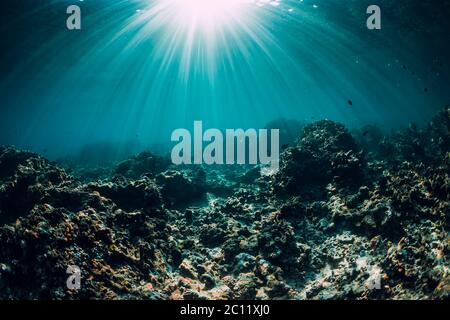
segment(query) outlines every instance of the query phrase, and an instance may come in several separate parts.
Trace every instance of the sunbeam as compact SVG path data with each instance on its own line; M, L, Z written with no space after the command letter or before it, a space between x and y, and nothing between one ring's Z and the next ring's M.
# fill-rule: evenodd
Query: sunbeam
M163 67L172 63L174 58L178 56L180 63L180 71L186 79L191 71L191 66L196 65L197 70L204 70L209 76L213 75L217 61L216 56L218 49L227 52L231 46L237 47L244 51L249 39L263 48L265 41L261 40L271 38L264 26L264 13L270 11L270 5L265 9L262 1L248 0L155 0L148 3L147 7L140 11L122 32L126 33L133 29L138 31L128 45L132 47L152 37L158 38L157 49L162 55Z
M229 26L240 21L245 14L245 11L249 9L249 5L254 2L250 0L158 0L163 3L164 3L172 13L172 20L181 27L185 28L191 32L200 32L210 34L225 26Z

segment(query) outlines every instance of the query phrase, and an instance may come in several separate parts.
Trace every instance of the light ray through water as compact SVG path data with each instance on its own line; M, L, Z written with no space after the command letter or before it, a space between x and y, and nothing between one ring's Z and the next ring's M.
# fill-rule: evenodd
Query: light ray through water
M374 122L396 122L402 118L418 119L425 113L420 106L431 105L439 108L444 97L423 94L423 85L418 78L424 63L406 48L412 41L386 37L385 33L370 33L365 28L365 7L361 5L356 18L349 15L340 1L273 1L209 0L167 0L95 1L85 0L81 5L83 9L83 31L73 32L59 28L33 49L33 54L16 66L2 87L6 109L18 105L29 118L10 112L1 116L5 123L15 123L15 130L9 130L7 124L1 127L3 137L10 137L17 129L21 134L13 138L18 146L52 142L59 154L90 139L128 142L138 135L143 143L154 141L167 143L172 129L187 126L200 119L209 127L261 127L271 120L281 117L303 119L331 118L352 125ZM402 64L416 65L418 76L413 78L398 72ZM351 98L355 104L350 109L346 102ZM65 5L72 1L57 0Z

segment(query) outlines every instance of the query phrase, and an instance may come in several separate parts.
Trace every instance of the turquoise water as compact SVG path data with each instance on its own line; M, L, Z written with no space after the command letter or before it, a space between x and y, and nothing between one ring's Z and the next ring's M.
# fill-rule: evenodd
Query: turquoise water
M181 6L174 1L135 0L131 1L22 1L2 5L2 40L0 91L0 144L11 144L36 151L54 159L76 153L87 144L112 143L119 150L134 150L171 145L170 132L179 127L191 129L195 120L202 120L205 127L226 128L259 128L279 117L310 121L327 118L343 122L351 128L373 123L389 130L428 119L450 102L448 55L448 37L449 23L442 8L449 8L447 1L376 1L382 10L382 30L368 30L366 26L366 9L371 1L308 0L237 3L233 6L193 8L185 4ZM71 4L78 4L82 11L82 30L67 30L65 8Z

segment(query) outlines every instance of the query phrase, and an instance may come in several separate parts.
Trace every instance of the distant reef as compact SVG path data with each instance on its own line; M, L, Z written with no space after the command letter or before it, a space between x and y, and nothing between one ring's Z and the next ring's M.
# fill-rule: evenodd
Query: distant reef
M301 132L295 144L286 136L289 144L283 151L279 172L262 176L258 167L225 166L212 167L173 166L169 159L144 152L110 168L71 168L49 161L38 155L9 146L0 147L0 299L450 299L450 182L449 175L450 153L450 108L445 108L425 127L412 126L397 133L386 135L372 125L350 132L344 125L326 120L301 125ZM77 266L81 271L81 288L77 290L66 288L68 266Z

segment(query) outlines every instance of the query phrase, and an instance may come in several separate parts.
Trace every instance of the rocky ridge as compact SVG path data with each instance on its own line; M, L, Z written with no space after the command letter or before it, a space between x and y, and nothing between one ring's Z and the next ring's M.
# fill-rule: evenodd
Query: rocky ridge
M0 147L0 299L446 299L450 293L449 217L450 109L446 108L424 128L413 126L397 134L385 135L373 128L351 134L342 124L324 120L305 125L297 143L284 150L279 173L261 177L259 170L236 167L217 168L174 167L167 159L145 152L119 164L108 173L94 179L82 178L35 154L10 147ZM66 288L67 266L78 265L82 276L81 290L71 290Z

